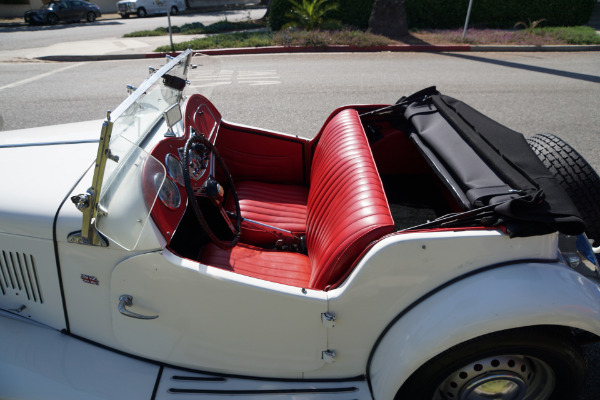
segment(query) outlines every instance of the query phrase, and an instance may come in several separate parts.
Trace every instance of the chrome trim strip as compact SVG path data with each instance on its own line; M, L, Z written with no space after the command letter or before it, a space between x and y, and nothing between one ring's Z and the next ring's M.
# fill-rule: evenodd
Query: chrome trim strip
M88 140L69 141L53 142L40 142L36 143L18 144L10 144L0 145L0 148L12 148L29 147L44 146L59 145L78 144L97 143L100 141L97 139L90 139Z

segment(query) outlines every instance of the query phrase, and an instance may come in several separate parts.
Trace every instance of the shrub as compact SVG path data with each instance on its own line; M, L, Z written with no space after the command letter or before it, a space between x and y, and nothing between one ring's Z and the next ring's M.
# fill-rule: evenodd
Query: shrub
M536 20L545 19L545 25L552 26L566 26L585 25L590 18L595 0L478 0L473 2L473 6L469 26L493 28L512 28L518 21ZM410 28L425 28L429 29L454 28L464 25L469 0L406 0L406 9L408 21Z
M326 24L336 24L335 20L330 20L329 16L331 12L338 9L338 4L327 0L301 0L297 1L293 0L289 0L292 5L292 9L284 16L290 21L285 24L283 28L292 27L296 27L308 30L313 30L322 28Z
M360 31L343 29L338 31L309 31L283 30L273 33L273 44L281 46L299 46L322 47L344 45L360 47L381 46L389 45L393 42L388 38Z
M269 25L273 31L277 31L281 29L288 21L285 15L292 9L292 4L287 0L272 0L271 5L269 17Z
M374 0L341 0L339 9L337 13L333 13L333 17L341 21L346 25L358 28L365 29L368 27L368 23L371 12L373 6Z
M341 21L345 25L351 26L363 29L368 28L368 22L374 0L338 0L339 9L331 12L331 18ZM272 0L269 18L269 25L273 31L280 30L286 23L290 22L286 15L292 8L292 3L288 0Z
M219 34L202 38L193 39L193 40L174 44L175 51L182 51L188 48L197 49L231 48L242 47L260 47L272 45L272 36L267 33L245 32L241 32L237 33L229 33ZM154 50L157 52L171 52L171 46L161 46Z

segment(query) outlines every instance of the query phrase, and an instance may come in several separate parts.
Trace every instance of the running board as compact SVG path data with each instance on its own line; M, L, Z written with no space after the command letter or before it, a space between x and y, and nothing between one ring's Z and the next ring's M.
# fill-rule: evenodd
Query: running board
M297 380L261 380L245 378L235 378L224 376L203 374L188 372L171 368L164 368L153 400L175 400L179 398L183 399L204 400L219 398L241 397L245 400L260 400L265 399L280 400L292 398L296 400L371 400L367 382L363 379L307 381Z

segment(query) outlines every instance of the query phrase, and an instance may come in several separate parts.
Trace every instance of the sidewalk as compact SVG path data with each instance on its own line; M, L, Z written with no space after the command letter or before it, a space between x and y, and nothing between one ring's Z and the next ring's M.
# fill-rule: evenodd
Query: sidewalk
M93 40L79 41L64 43L58 43L47 47L5 51L0 51L0 62L20 61L31 60L70 61L92 61L147 58L163 56L163 54L153 52L157 47L171 44L168 36L161 36L157 37L127 38L112 38ZM186 38L182 37L180 41L189 40Z

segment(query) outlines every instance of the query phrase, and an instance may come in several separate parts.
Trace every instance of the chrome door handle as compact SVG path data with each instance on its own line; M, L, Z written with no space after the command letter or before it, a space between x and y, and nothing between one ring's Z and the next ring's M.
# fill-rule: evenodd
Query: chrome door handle
M132 306L133 302L133 296L125 294L119 297L119 301L118 308L119 312L124 315L132 318L143 319L155 319L159 317L158 315L150 315L152 316L138 314L130 311L125 308L129 306Z

